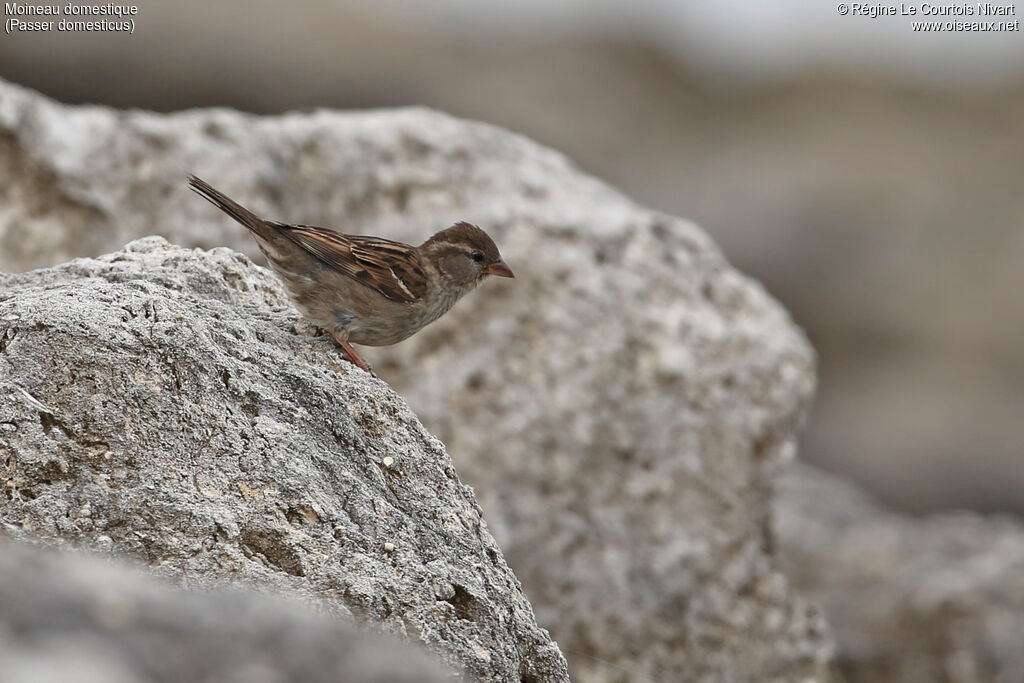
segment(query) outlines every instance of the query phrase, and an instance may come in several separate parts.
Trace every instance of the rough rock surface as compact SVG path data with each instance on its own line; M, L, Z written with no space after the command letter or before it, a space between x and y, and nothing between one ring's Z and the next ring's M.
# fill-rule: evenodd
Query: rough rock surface
M360 632L293 600L275 599L240 590L196 592L173 590L137 568L69 552L58 553L0 539L0 683L130 683L179 682L210 683L343 681L347 683L440 683L453 680L423 655L391 639Z
M968 513L934 515L916 520L887 511L848 483L807 466L794 467L782 477L776 500L776 526L782 563L793 583L824 608L837 637L837 666L849 683L933 683L941 680L960 683L989 683L1024 680L1024 523L1010 518L988 518Z
M535 620L529 603L486 527L470 488L461 483L444 449L388 386L340 360L333 342L294 331L298 321L273 276L236 252L185 250L155 237L132 242L121 252L18 275L0 275L0 477L6 484L0 518L8 535L81 545L137 558L193 587L238 580L316 599L343 614L422 643L473 678L493 681L566 680L565 659Z
M9 207L0 224L19 268L50 254L115 245L130 235L157 232L186 245L228 244L254 254L255 246L243 230L184 189L184 174L193 171L268 217L418 241L455 220L472 220L494 235L518 279L487 283L434 325L395 348L365 354L449 447L467 481L475 486L495 532L533 601L542 624L551 628L581 681L654 680L723 681L814 680L824 678L831 645L821 616L794 593L774 564L769 531L771 486L777 468L789 457L814 384L813 352L785 313L760 287L733 270L706 236L689 222L650 212L572 167L562 156L508 132L423 110L350 113L319 112L262 119L223 110L193 111L167 116L90 107L68 108L7 85L0 106Z

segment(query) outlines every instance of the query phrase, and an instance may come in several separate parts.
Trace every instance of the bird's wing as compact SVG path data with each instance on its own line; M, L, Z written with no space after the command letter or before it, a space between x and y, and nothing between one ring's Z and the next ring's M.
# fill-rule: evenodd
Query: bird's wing
M302 225L274 224L285 234L297 244L326 265L360 283L377 291L388 299L403 303L411 303L423 297L427 289L427 278L415 247L399 242L376 237L347 235L325 228Z

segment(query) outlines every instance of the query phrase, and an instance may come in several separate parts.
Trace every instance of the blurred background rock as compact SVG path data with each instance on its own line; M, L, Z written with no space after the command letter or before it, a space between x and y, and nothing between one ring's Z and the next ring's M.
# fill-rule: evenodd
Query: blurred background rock
M805 459L858 480L888 504L911 512L962 507L1024 511L1024 295L1024 41L1014 33L914 33L907 17L840 17L832 3L657 0L631 3L537 0L397 2L227 0L216 2L141 3L135 34L15 34L0 39L0 76L72 103L90 102L163 111L217 104L264 114L318 107L351 108L421 104L514 129L569 154L585 170L605 179L644 204L693 219L710 232L736 266L763 281L807 330L820 354L821 392L801 452Z

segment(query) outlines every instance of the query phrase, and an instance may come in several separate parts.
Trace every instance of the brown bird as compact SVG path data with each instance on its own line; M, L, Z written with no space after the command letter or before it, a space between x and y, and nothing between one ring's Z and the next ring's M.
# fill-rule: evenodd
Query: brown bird
M343 234L327 228L287 224L264 220L192 174L188 178L190 187L252 232L269 265L281 279L291 299L307 320L332 335L352 363L369 372L370 368L350 344L385 346L404 340L448 311L456 302L489 275L512 278L514 274L501 257L495 243L482 229L463 221L433 235L418 247L377 237Z

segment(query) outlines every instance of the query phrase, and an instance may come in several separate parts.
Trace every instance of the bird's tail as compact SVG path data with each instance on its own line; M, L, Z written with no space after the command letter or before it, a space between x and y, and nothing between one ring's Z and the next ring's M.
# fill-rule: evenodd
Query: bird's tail
M233 200L201 179L193 175L188 175L188 184L192 190L209 201L259 237L273 241L273 231L266 221Z

